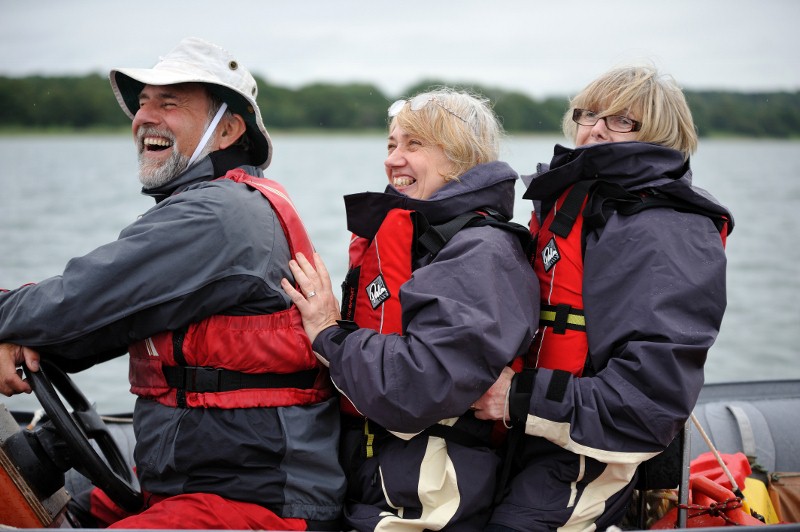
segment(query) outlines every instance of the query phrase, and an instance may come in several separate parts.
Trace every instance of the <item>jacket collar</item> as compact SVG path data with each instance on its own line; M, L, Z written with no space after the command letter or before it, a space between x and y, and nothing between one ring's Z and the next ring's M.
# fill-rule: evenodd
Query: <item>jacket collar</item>
M682 152L655 144L634 141L597 144L571 149L556 144L553 158L550 165L539 164L537 175L523 177L523 181L530 182L523 198L533 200L535 209L539 213L548 211L553 202L570 186L582 180L594 179L618 184L628 191L650 189L705 210L726 216L729 221L729 233L733 226L733 217L729 210L707 191L692 185L692 174L688 160L684 161Z
M557 144L550 165L539 165L540 172L533 176L522 178L530 183L523 197L527 199L546 200L555 198L566 188L581 180L594 179L618 183L628 190L635 190L647 187L658 187L677 180L682 180L685 186L691 186L691 171L681 152L655 144L634 141L596 144L571 149Z
M427 200L414 199L400 193L390 185L382 192L365 192L344 196L349 231L364 238L372 238L380 226L389 211L396 208L421 212L431 224L440 224L450 220L461 214L483 208L490 208L509 219L513 216L516 173L508 164L498 161L475 166L460 176L459 181L449 182Z
M213 152L206 157L198 161L165 185L151 189L143 188L142 194L150 196L158 203L170 196L179 193L194 184L215 179L224 175L229 171L238 167L250 164L248 153L238 148L231 147L227 149Z

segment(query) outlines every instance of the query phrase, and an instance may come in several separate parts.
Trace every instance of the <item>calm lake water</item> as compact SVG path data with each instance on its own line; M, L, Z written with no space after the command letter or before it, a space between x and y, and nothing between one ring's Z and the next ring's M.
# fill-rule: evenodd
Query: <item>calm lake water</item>
M800 378L800 245L800 142L765 140L704 140L692 161L696 184L709 190L733 211L737 227L728 241L728 308L717 343L710 352L706 374L708 382ZM0 137L0 288L11 288L61 273L67 261L117 237L118 232L152 205L152 200L140 195L132 141L125 135ZM283 183L295 201L316 246L326 262L336 285L342 280L346 267L348 234L345 228L342 195L367 190L384 190L386 179L382 169L386 143L382 135L297 135L277 133L273 136L275 154L267 176ZM75 375L75 380L104 413L129 410L134 402L127 385L127 358L120 358ZM549 161L555 143L563 142L560 137L519 137L507 139L502 157L522 174L533 172L538 161ZM523 189L520 184L515 221L525 224L530 214L529 202L520 199ZM2 400L12 409L32 408L38 403L28 396Z

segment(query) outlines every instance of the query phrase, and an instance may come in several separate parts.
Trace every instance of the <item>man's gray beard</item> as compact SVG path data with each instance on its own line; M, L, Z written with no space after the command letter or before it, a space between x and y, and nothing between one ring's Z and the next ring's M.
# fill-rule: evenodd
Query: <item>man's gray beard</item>
M173 152L167 160L161 163L155 161L147 160L144 156L144 152L140 153L138 157L139 165L139 179L145 189L153 189L158 188L166 184L172 180L185 170L190 157L180 154L173 145Z
M172 149L173 151L170 157L162 163L152 161L148 161L141 152L138 157L139 165L139 179L145 189L155 189L167 184L184 172L188 165L190 157L182 154L177 150L177 145L173 145ZM211 142L208 142L197 159L197 162L212 152L210 146Z

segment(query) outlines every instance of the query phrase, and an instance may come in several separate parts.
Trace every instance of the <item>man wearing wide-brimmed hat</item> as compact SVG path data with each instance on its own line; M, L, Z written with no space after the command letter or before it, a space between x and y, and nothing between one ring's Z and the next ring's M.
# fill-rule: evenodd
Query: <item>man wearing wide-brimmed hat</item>
M256 102L257 84L249 72L226 50L196 38L187 38L150 69L120 68L109 73L113 92L132 123L143 193L155 197L156 205L120 233L119 239L69 263L62 275L0 295L0 343L0 368L0 394L30 392L29 384L16 376L16 366L25 362L35 370L40 356L74 372L129 351L131 391L138 396L134 415L136 473L145 499L142 508L112 525L121 528L222 528L282 530L336 530L344 491L344 478L336 457L339 435L337 405L325 368L319 368L296 309L280 286L281 277L292 278L287 264L296 252L312 253L313 248L283 187L262 176L272 157L272 145ZM95 491L86 510L100 527L124 515L103 492Z

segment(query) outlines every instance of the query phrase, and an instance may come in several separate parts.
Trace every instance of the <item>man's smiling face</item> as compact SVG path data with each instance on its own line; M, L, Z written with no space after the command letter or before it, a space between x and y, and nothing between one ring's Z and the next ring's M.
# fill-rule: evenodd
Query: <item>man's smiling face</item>
M139 162L139 178L145 188L154 188L166 184L184 170L208 123L211 99L205 88L201 84L189 83L185 84L161 86L145 85L139 96L139 108L131 125L137 146Z

